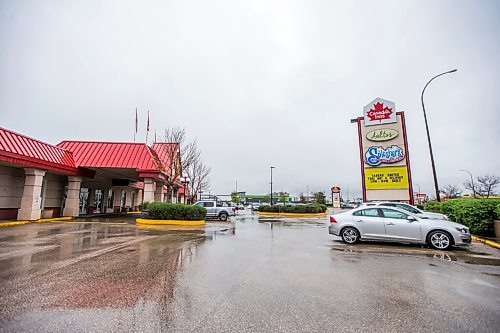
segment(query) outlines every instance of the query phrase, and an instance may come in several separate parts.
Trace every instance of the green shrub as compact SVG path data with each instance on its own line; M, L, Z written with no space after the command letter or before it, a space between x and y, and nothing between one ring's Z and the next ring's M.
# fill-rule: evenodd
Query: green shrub
M500 220L500 202L499 202L496 208L496 215L495 219L498 220Z
M147 210L149 206L152 203L147 201L142 203L138 206L138 208L140 211L145 210Z
M281 206L283 205L274 205L272 206L268 205L260 206L259 209L260 212L281 213L295 213L299 214L304 213L312 214L325 212L327 210L326 205L310 204L308 205L302 204L293 206L291 205Z
M499 218L500 214L499 215L500 200L496 199L455 199L442 202L428 202L425 208L430 211L446 214L451 221L465 225L470 228L471 233L484 236L494 236L494 225L493 220Z
M148 205L148 209L150 212L149 218L159 220L187 220L191 221L198 220L204 220L206 215L206 209L202 207L194 205L175 204L171 203L154 202Z

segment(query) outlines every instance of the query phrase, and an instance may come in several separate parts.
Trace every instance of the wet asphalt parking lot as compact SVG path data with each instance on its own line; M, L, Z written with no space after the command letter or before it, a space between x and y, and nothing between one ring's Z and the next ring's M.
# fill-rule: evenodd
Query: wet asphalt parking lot
M457 249L446 252L435 251L421 246L369 243L348 246L327 232L327 218L283 219L260 218L245 210L229 223L211 222L201 227L140 227L133 224L131 218L113 218L99 224L98 220L34 224L0 228L0 332L348 332L500 332L500 252L477 242L467 250Z

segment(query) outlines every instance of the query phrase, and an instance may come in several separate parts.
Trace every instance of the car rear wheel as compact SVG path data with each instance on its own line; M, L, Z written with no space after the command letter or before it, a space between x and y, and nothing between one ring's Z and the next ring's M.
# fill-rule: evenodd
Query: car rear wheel
M223 214L222 212L219 216L219 219L222 221L226 221L228 218L228 214L223 212Z
M359 240L359 233L356 229L351 227L346 227L348 228L343 229L341 233L342 240L346 243L349 244L354 244L358 242Z
M440 250L448 250L452 245L452 241L451 237L448 233L441 231L432 231L428 236L428 242L429 246L435 249Z

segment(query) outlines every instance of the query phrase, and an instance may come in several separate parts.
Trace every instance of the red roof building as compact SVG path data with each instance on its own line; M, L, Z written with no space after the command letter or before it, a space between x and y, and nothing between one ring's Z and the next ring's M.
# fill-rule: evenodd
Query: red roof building
M51 214L70 216L81 214L133 210L144 201L164 201L166 189L164 183L174 184L167 194L167 201L176 201L179 195L178 190L182 185L179 180L180 172L171 172L172 157L177 159L176 168L180 168L180 150L178 144L166 143L156 143L151 147L144 143L81 141L65 140L55 146L0 127L0 170L2 194L0 198L0 220L14 217L32 220Z
M4 128L0 128L0 161L15 165L44 169L71 175L77 175L78 171L72 153L60 148L15 132Z
M138 178L144 178L148 177L161 179L165 180L168 175L164 166L154 150L144 143L105 142L81 141L70 141L66 140L61 142L57 146L71 152L75 160L76 165L94 170L110 169L110 171L118 169L124 169L121 174L132 180L138 180ZM129 171L134 170L133 174L127 173L122 173L128 169Z

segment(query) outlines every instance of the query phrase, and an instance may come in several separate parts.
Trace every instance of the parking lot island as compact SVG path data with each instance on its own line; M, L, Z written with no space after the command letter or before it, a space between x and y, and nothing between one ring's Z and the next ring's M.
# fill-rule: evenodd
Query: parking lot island
M282 205L268 205L260 206L257 214L264 216L294 217L325 217L328 211L326 206L321 204L300 204L295 206L289 205L284 206Z
M174 225L193 226L205 225L205 220L193 220L195 221L187 220L161 220L151 219L137 218L135 222L139 224L160 225Z
M173 225L196 226L205 224L205 219L207 210L202 207L194 205L188 205L159 202L154 202L147 205L147 215L136 219L136 223L140 224L159 225Z

